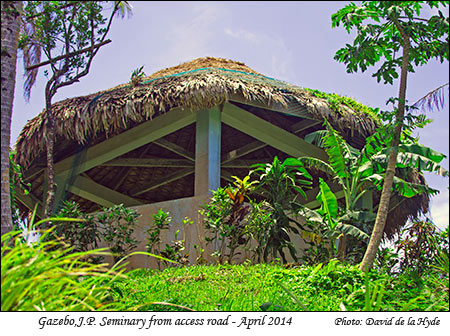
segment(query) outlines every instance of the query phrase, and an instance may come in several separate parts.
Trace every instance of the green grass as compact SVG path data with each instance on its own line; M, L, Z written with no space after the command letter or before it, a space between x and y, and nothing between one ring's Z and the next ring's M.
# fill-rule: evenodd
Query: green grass
M1 311L81 311L112 310L120 309L119 304L111 300L110 293L111 284L120 276L121 270L116 267L109 268L107 264L95 264L88 261L93 254L106 254L105 250L98 250L87 252L73 252L71 248L60 244L57 240L28 244L22 240L21 232L11 232L2 235L1 262ZM48 231L43 234L43 237L51 233Z
M188 310L203 311L335 311L343 310L354 311L449 311L448 269L429 268L419 274L412 272L403 272L399 274L390 274L374 271L363 273L355 266L345 265L334 259L325 265L303 266L286 268L276 264L210 265L183 267L171 267L164 270L138 269L124 274L117 265L110 269L104 265L93 264L88 261L91 252L73 253L69 247L62 247L55 241L41 242L37 244L24 243L19 232L2 235L1 285L1 311L27 311L42 310L61 311L104 310L127 311L184 311ZM105 253L101 249L95 253Z
M430 310L437 311L448 310L448 286L446 291L441 288L449 278L440 279L430 273L417 280L405 273L396 277L380 274L373 271L367 276L355 267L333 261L327 266L303 266L286 269L278 265L241 265L193 266L180 268L174 267L161 271L144 269L134 270L128 274L128 279L115 281L112 290L112 297L126 309L165 311L176 310L216 311L300 311L304 310L317 311L339 311L344 309L350 311L372 310L391 311L423 311Z

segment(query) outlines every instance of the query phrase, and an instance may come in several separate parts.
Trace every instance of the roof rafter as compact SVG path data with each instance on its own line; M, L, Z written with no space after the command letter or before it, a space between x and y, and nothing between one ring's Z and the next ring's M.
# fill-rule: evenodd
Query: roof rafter
M222 156L222 164L227 163L253 152L265 147L267 144L263 142L259 141L254 141L239 148L233 150L223 155ZM291 126L291 131L294 133L298 133L316 125L320 124L322 121L310 119L303 119L296 123Z
M130 191L131 196L137 196L160 187L164 185L175 181L189 175L194 173L194 167L190 168L185 168L177 171L149 184L135 188Z
M195 162L195 157L194 153L191 152L178 145L168 141L164 139L159 139L155 141L154 142L154 143L181 156L193 162Z
M75 156L67 158L55 164L55 171L59 176L74 169L78 175L79 174L113 159L151 142L159 139L166 135L174 132L194 122L195 120L195 113L187 110L176 108L152 120L149 120L137 126L118 135L104 141L88 149L87 150L84 161L77 166L72 168Z
M230 103L225 103L222 113L222 121L228 125L257 139L260 141L265 143L294 157L308 156L312 156L323 160L327 160L327 155L324 150L307 142L293 134L278 127Z
M125 167L143 167L147 168L164 167L195 167L192 161L185 159L168 159L162 158L164 159L154 158L117 158L102 164L102 166Z
M104 186L96 182L89 178L81 176L77 176L77 177L73 183L67 187L68 191L74 194L93 202L105 207L110 207L116 204L123 204L126 206L135 206L144 204L142 202L131 197L120 193Z

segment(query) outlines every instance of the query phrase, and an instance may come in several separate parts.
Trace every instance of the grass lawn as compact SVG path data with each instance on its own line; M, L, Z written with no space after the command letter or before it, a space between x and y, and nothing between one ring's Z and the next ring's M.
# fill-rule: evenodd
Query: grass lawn
M419 276L415 273L395 275L384 274L373 271L366 276L354 266L344 265L335 260L326 265L306 266L286 268L273 264L251 265L232 265L173 267L163 270L138 269L128 273L128 279L119 279L114 282L112 289L112 296L116 302L124 306L124 310L130 309L164 311L178 310L217 311L337 311L344 309L351 311L371 310L392 311L445 311L449 309L448 278L441 278L434 273L426 273Z

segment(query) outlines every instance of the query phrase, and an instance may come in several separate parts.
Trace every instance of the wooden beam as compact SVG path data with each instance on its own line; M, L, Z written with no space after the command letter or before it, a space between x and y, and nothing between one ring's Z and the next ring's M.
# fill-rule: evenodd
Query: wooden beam
M306 119L304 119L296 123L291 126L291 131L294 133L298 133L311 127L319 124L323 122L322 121Z
M260 141L254 141L241 147L231 151L227 153L222 156L222 164L224 164L246 155L254 151L263 148L268 145ZM322 121L315 120L309 119L303 119L291 126L291 131L294 133L298 133L304 130L321 123Z
M137 188L132 189L129 193L133 196L137 196L144 193L162 186L194 173L194 169L193 167L191 168L187 168L180 170L177 171L162 178L157 181L151 183L144 186L141 186Z
M120 187L127 177L130 169L129 167L124 167L120 169L118 174L115 177L116 182L115 183L112 189L115 190L116 190ZM145 146L143 150L139 152L138 157L139 158L143 158L148 150L150 146Z
M188 151L180 146L179 146L164 139L161 139L154 141L154 143L175 153L193 162L195 162L195 157L194 153Z
M236 180L232 177L233 175L227 171L223 169L221 169L221 178L222 178L227 181L232 183L233 182Z
M74 194L93 202L105 207L110 207L114 205L120 204L124 204L126 206L133 206L142 205L142 202L133 198L108 188L88 178L81 176L77 176L73 184L68 186L67 185L67 190Z
M155 140L159 139L164 136L187 126L195 121L195 113L187 110L176 108L152 120L147 121L133 128L100 143L88 149L85 155L85 159L75 169L76 174L80 174L92 168L102 164ZM72 170L75 156L71 156L55 164L55 172L59 175Z
M34 211L36 206L36 216L42 219L44 211L43 210L42 202L34 195L30 192L27 193L29 194L25 194L22 189L15 186L15 190L16 194L15 196L17 200L18 201L26 207L32 212Z
M170 159L148 158L117 158L102 164L102 166L127 167L143 167L147 168L162 167L195 167L192 161L184 159Z
M324 150L307 142L293 134L273 125L270 123L252 114L229 103L225 103L222 113L222 121L228 125L241 131L265 143L294 157L309 156L315 157L327 161L328 159L327 155Z
M195 184L194 195L210 194L212 190L217 190L220 186L221 142L221 112L217 106L210 109L204 109L197 111L196 128L196 140L195 163Z
M256 164L264 163L268 163L273 161L273 158L267 158L263 159L243 160L235 160L222 164L222 168L248 168L253 165Z
M234 160L238 158L260 149L266 146L266 144L262 142L258 141L254 141L252 142L247 144L241 147L231 151L223 155L221 161L222 165Z
M29 180L35 176L41 174L46 168L46 166L35 166L31 168L24 171L23 178L24 181L28 181Z

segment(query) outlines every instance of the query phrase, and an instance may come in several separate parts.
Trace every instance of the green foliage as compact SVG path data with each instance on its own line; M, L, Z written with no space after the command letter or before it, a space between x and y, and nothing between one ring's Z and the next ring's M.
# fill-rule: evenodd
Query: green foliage
M203 205L199 212L203 216L205 228L212 233L212 237L205 237L207 243L217 243L218 245L214 254L218 259L219 263L223 262L225 257L227 257L227 262L231 264L239 246L245 246L249 241L248 233L246 228L251 217L249 215L252 207L244 202L253 189L254 182L249 182L250 175L241 180L236 176L233 185L226 188L220 188L214 192L210 202Z
M102 237L108 245L114 257L115 262L116 262L125 256L129 252L135 248L139 242L132 236L136 226L137 220L140 215L133 209L129 209L122 205L114 205L113 207L105 209L95 217L102 229Z
M306 198L303 188L310 187L312 178L303 165L298 159L288 158L281 162L276 156L272 163L260 164L252 166L253 170L250 174L256 174L259 181L255 188L255 192L264 198L271 208L271 213L273 225L270 225L266 244L263 255L264 260L267 261L270 254L274 259L279 255L285 264L287 261L283 249L287 247L293 259L297 261L296 250L289 236L289 232L299 233L296 227L292 226L291 223L295 223L300 230L304 229L299 223L289 216L294 213L292 206L295 202L298 196L301 195Z
M412 221L412 223L404 229L396 243L397 248L397 252L400 256L399 261L399 268L401 272L410 271L414 271L420 273L432 265L438 266L436 262L438 257L439 258L446 255L448 260L448 230L440 234L434 224L428 219L421 220L417 219ZM445 236L445 232L447 232L447 237Z
M368 209L363 208L360 200L368 191L377 189L381 191L388 160L388 154L391 149L386 147L386 135L383 129L368 138L365 146L360 150L351 147L329 123L325 120L326 130L312 133L306 138L307 141L314 142L324 148L329 158L328 163L319 159L307 157L299 158L305 165L319 169L331 176L339 185L342 189L345 202L339 206L335 196L328 185L323 179L319 177L319 192L317 199L320 205L320 209L315 211L305 208L298 204L298 211L311 222L320 225L325 225L328 230L320 230L325 244L329 243L334 247L334 242L341 233L352 238L358 251L361 247L358 241L366 241L376 216ZM418 143L412 143L405 139L399 146L400 153L397 165L397 174L394 178L394 190L403 197L411 197L423 192L433 194L438 192L425 185L417 184L407 181L407 173L413 167L421 171L431 171L445 176L449 173L438 164L446 156ZM313 247L310 251L314 255L324 257L324 248ZM328 249L332 258L332 249ZM351 245L348 245L347 250L351 249Z
M115 285L117 289L113 297L125 307L141 306L140 310L151 311L185 311L186 309L200 311L335 311L343 310L354 311L448 311L448 291L442 290L432 274L426 273L421 276L421 287L417 287L417 282L408 274L391 275L372 271L365 273L360 271L357 267L341 263L334 259L326 264L286 268L273 264L249 265L208 265L179 268L168 268L162 271L143 269L130 272L127 280L118 280Z
M13 229L19 229L19 225L21 221L20 219L19 212L16 201L16 188L19 188L23 190L24 194L28 194L28 189L30 188L30 184L24 182L22 175L21 167L14 161L14 157L15 153L10 150L9 157L9 177L10 199L11 213L12 217Z
M373 174L373 169L370 158L365 155L365 149L360 151L350 146L342 137L329 123L325 121L326 130L317 132L310 135L307 140L316 143L324 148L329 158L328 162L307 156L298 159L306 165L323 171L333 178L343 190L344 202L341 206L337 203L337 198L323 178L319 178L319 192L316 198L321 208L317 210L308 209L296 203L298 213L305 216L310 223L316 223L316 226L326 226L321 231L323 242L327 247L329 257L334 257L335 241L339 237L341 241L341 259L345 258L346 250L351 250L352 246L344 247L348 236L364 242L367 238L368 225L374 221L374 214L368 209L364 209L360 203L361 198L373 188L370 178ZM323 249L313 248L310 252L317 254L322 250L321 257L325 255Z
M71 247L62 247L60 241L51 240L43 241L46 237L52 234L51 230L42 233L42 240L36 243L28 244L24 240L20 232L14 231L2 235L1 278L1 311L79 311L120 310L122 306L111 301L110 290L112 284L121 274L123 270L116 268L108 269L105 264L101 265L91 263L87 261L92 255L101 254L106 254L105 250L94 250L87 252L74 252Z
M425 64L430 60L434 58L441 62L449 59L448 33L449 29L449 18L444 15L438 7L448 7L448 1L404 1L400 2L376 1L363 1L361 6L351 3L332 15L332 27L344 26L348 33L355 28L357 33L352 45L348 44L336 52L335 59L346 64L347 72L351 73L359 70L363 71L381 61L381 66L373 75L379 83L382 79L386 83L393 84L393 80L399 77L398 70L401 66L402 58L398 51L402 48L405 36L410 40L409 63L409 71L414 71L414 66L419 66ZM438 9L436 14L427 19L420 17L421 9L425 4L432 8Z
M109 31L113 17L123 10L125 3L117 1L113 7L109 19L104 14L105 9L103 3L98 1L61 3L57 1L27 1L23 9L24 23L22 34L19 38L19 49L23 50L25 67L39 63L43 53L51 62L51 71L53 75L49 78L47 93L52 97L60 87L72 84L88 73L92 60L99 48L94 46L105 41L106 36ZM29 100L30 91L36 79L37 69L27 70L24 95ZM91 47L84 52L77 52L88 47ZM43 72L48 74L48 69Z
M57 217L82 219L82 221L64 222L58 222L56 221L52 224L55 226L54 233L68 244L73 247L73 251L76 252L88 251L97 248L101 236L99 224L95 216L86 214L80 210L79 206L76 202L65 201Z
M147 235L147 242L146 247L148 252L152 252L159 253L161 239L160 235L162 230L166 230L169 228L172 221L172 217L170 217L169 213L164 212L162 209L159 209L158 213L154 214L153 217L154 224L146 231Z
M246 228L246 230L251 242L256 242L256 244L249 244L256 246L251 249L253 256L253 260L259 263L264 262L264 255L268 245L272 233L274 229L273 228L276 224L273 219L273 212L271 206L265 201L263 200L259 202L250 201L251 206L251 210Z
M185 250L185 240L178 239L179 231L178 229L175 233L175 238L170 245L166 243L165 249L159 254L163 257L177 263L179 266L183 265L187 265L189 262L188 258L190 254L182 252ZM164 261L167 265L171 265L165 261Z
M146 243L147 252L161 255L165 259L162 259L163 263L167 266L177 263L179 265L186 265L188 262L188 254L183 254L182 252L185 248L185 240L178 240L179 229L175 233L175 240L170 244L165 243L165 248L162 250L160 245L161 241L161 231L169 229L172 222L172 218L169 213L159 209L158 213L154 214L153 217L154 224L146 231L147 235L147 245ZM183 222L183 225L192 225L193 221L186 217ZM160 269L160 263L158 259L158 266Z
M352 99L348 97L338 95L334 93L330 94L316 90L305 88L305 90L312 94L316 97L326 99L331 109L337 113L343 115L342 105L346 106L353 110L357 114L361 114L369 116L376 121L381 122L379 114L379 108L372 108L359 103Z
M134 70L131 75L130 80L132 86L136 86L141 83L142 79L146 76L145 72L143 70L144 66L141 66L141 67Z

